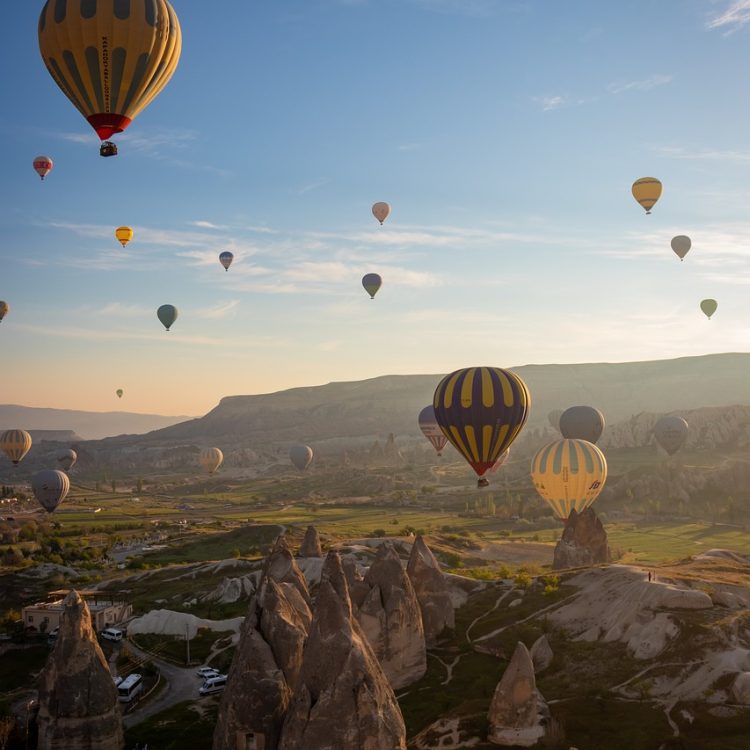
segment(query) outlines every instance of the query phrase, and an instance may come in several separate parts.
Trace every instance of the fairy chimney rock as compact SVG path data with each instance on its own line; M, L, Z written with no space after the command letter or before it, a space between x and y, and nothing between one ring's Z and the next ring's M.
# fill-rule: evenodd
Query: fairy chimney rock
M308 526L299 551L299 557L306 558L315 557L319 558L322 557L322 549L318 531L313 525Z
M262 566L260 580L268 578L272 579L278 583L289 583L296 587L309 606L311 602L309 593L305 579L290 550L284 536L280 535L277 539L272 549L264 561Z
M124 745L122 719L117 691L106 660L98 643L92 624L88 606L77 591L70 591L66 596L56 644L39 679L38 750L122 750Z
M592 508L588 507L580 513L572 509L561 538L555 548L554 554L553 569L557 570L608 563L611 559L607 534L600 520Z

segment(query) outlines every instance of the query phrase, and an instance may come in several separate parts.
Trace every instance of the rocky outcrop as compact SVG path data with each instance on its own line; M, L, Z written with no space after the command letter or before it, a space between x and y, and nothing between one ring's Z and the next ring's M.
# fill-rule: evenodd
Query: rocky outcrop
M312 557L322 557L322 549L319 536L317 530L314 526L308 526L302 543L299 552L299 557L307 558Z
M203 596L204 601L223 603L233 603L243 599L249 600L255 590L253 574L244 576L224 578L222 581L214 590Z
M610 562L611 558L607 534L601 522L590 506L579 514L572 510L565 527L561 539L555 547L553 569L557 570L601 564Z
M308 605L312 604L305 579L288 547L285 537L281 534L276 540L273 548L264 561L261 572L261 581L268 578L272 579L279 583L285 582L295 586Z
M536 688L534 666L529 652L524 644L519 642L511 660L495 690L488 715L489 727L488 741L499 745L529 747L535 745L544 735L542 710L546 707Z
M547 669L552 663L554 655L546 635L542 635L535 641L530 650L530 654L534 667L535 673L537 674Z
M455 629L455 615L448 584L435 557L420 535L416 537L407 566L407 574L414 588L420 607L426 644L430 646L435 644L441 633L446 629Z
M739 672L733 682L731 690L731 696L735 703L743 705L750 705L750 672Z
M39 679L38 750L122 750L124 744L121 712L116 689L106 660L97 641L87 604L76 591L71 591L66 598L55 647Z
M420 679L426 671L426 647L420 607L413 587L393 546L386 542L379 547L374 561L364 578L364 584L369 589L357 612L357 618L386 675L396 690Z
M278 750L312 750L317 748L329 750L405 750L406 745L403 719L393 691L352 612L345 575L337 553L331 552L326 560L310 633L305 649L302 670L294 697L284 722Z

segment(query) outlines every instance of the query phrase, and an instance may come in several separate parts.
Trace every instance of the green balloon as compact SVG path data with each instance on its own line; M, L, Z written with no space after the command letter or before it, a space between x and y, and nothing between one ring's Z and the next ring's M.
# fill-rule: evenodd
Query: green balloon
M168 332L174 323L178 316L178 311L176 307L170 304L166 304L159 307L157 311L157 317L165 327Z
M718 307L718 303L713 299L705 299L700 302L700 307L704 314L710 319L711 317L716 311Z

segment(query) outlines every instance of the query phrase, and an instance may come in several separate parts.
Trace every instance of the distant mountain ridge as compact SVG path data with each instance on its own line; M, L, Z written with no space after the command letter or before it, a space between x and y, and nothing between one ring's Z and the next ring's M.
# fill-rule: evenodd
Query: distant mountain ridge
M141 434L160 429L191 418L183 416L168 416L122 412L93 412L8 405L0 405L0 431L16 428L49 432L70 431L79 439L94 440L125 434Z

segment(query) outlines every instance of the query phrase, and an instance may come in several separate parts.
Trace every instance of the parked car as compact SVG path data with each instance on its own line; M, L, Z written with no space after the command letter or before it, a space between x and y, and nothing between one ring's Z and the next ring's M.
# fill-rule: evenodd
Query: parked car
M203 666L198 669L196 675L204 679L204 681L210 677L215 677L220 675L220 673L217 669L207 666Z
M105 628L101 633L101 637L111 641L118 642L123 639L123 631L118 629L112 628Z
M223 691L225 687L227 679L226 675L219 674L218 676L207 678L199 690L199 695L203 696Z

